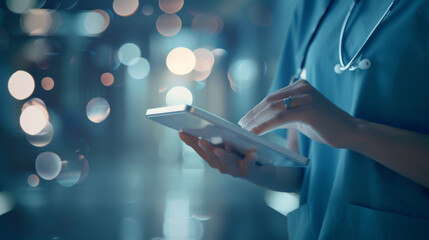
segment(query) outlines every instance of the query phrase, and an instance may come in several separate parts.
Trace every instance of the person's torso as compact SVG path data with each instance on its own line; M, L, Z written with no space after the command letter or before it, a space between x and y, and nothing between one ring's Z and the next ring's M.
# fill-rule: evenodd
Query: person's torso
M338 75L334 70L335 65L339 63L338 48L341 27L352 0L334 0L309 49L305 66L307 80L335 104L353 116L366 120L422 133L429 134L429 56L429 1L421 0L401 0L363 49L361 59L368 58L371 62L371 67L367 70L346 71ZM306 171L301 197L301 208L290 214L290 231L292 236L297 238L344 239L364 239L368 237L372 239L400 239L413 232L414 239L420 237L425 238L429 236L429 190L417 184L364 156L352 151L337 149L312 141L301 136L301 151L310 158L310 165ZM315 1L305 0L299 3L294 18L284 52L285 56L278 72L277 81L287 82L300 63L307 42L330 0ZM386 10L391 1L387 0L361 0L353 11L344 34L343 57L346 63L358 51L365 39Z

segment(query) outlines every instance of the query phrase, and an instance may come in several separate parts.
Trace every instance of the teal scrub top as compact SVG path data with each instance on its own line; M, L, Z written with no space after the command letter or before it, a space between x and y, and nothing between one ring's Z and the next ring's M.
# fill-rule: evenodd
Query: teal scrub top
M351 115L365 120L425 134L429 134L429 0L401 0L365 47L362 54L362 59L370 59L372 66L367 70L346 71L340 75L335 73L334 66L339 63L338 50L340 30L352 0L334 0L309 49L305 66L308 81L331 101ZM300 134L300 151L310 159L310 164L306 169L301 191L300 208L288 214L288 228L291 239L429 239L429 190L367 157L346 149L336 149L311 140ZM296 7L276 77L271 90L279 89L287 85L291 76L295 74L303 58L306 46L319 20L326 10L330 0L300 0ZM388 0L361 0L354 10L347 27L344 37L344 58L346 62L353 56L392 1Z

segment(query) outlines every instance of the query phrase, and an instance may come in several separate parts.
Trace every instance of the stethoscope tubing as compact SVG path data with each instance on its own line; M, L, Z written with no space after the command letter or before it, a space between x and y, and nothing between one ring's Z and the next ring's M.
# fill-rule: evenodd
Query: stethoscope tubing
M367 44L370 39L374 34L381 24L382 24L394 7L399 1L400 0L393 0L387 9L377 23L373 28L363 43L358 50L347 64L344 63L342 51L343 47L343 41L345 30L349 21L351 15L356 5L360 0L354 0L351 5L347 13L342 26L339 39L339 54L340 68L338 68L342 71L348 70L352 71L358 68L353 66L357 59L361 54L364 48Z

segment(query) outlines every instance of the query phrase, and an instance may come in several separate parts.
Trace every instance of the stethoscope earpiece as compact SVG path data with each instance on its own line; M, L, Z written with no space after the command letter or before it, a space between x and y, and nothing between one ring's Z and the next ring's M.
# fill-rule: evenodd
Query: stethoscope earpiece
M335 73L340 74L341 74L345 71L341 70L341 65L340 64L336 64L334 68Z
M362 70L366 70L370 68L371 66L371 61L368 59L363 59L363 60L359 62L359 68Z
M358 66L352 66L347 69L344 69L340 64L336 64L334 68L335 73L340 74L342 74L345 70L354 71L358 69L363 70L368 70L371 66L371 61L368 59L364 59L360 61Z
M343 56L342 52L343 48L343 39L346 28L350 17L354 9L356 4L360 2L359 0L354 0L351 5L349 9L343 22L339 38L339 51L338 49L340 63L336 65L334 69L337 74L339 74L346 70L353 71L357 69L366 70L371 67L371 61L368 59L364 59L359 62L358 66L355 65L355 61L358 59L369 40L384 21L397 3L400 1L398 0L392 0L389 6L383 14L382 16L373 28L360 47L357 51L353 56L350 61L346 63L343 60Z

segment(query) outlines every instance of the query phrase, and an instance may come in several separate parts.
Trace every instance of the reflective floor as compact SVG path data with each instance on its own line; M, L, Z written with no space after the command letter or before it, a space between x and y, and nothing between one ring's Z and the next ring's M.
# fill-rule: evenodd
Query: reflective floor
M77 0L8 0L0 2L0 239L119 239L123 240L144 239L287 239L286 214L297 206L297 198L292 195L274 192L218 172L210 167L189 148L180 141L176 132L146 119L145 113L148 108L185 103L195 105L235 122L264 97L275 74L278 59L294 1L196 1L164 0L154 1L120 0L87 1Z

